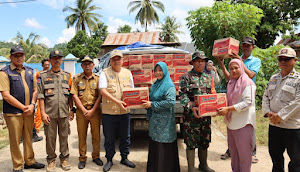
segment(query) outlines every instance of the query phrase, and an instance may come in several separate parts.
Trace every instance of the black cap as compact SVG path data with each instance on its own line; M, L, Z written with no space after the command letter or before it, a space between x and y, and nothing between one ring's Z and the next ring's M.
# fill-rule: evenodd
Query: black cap
M242 44L246 44L255 45L255 41L252 37L248 36L247 35L244 39L243 37Z
M14 54L19 53L23 53L24 54L25 53L23 48L20 46L13 46L11 49L10 53L11 55Z
M63 57L63 55L61 51L57 50L52 50L50 53L49 58L59 56L59 57Z

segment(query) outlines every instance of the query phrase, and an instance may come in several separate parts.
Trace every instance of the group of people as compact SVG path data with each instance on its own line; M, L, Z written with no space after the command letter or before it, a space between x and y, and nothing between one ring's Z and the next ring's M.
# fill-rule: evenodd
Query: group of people
M51 65L51 69L40 72L36 79L32 69L23 65L25 57L24 50L19 46L14 46L10 51L11 64L0 70L0 76L3 82L0 83L0 90L3 97L3 110L9 133L10 146L14 172L20 172L28 168L41 169L46 166L35 161L32 145L32 136L35 104L38 101L46 137L47 171L52 172L56 169L56 137L59 136L60 153L59 158L62 169L66 171L72 169L69 160L68 136L70 132L70 122L76 112L76 117L79 145L79 169L85 168L87 158L86 154L87 148L87 131L90 123L93 149L92 154L93 162L103 167L103 171L109 171L113 165L113 158L115 154L115 142L118 137L121 159L120 163L134 169L136 165L127 158L130 152L130 112L122 98L122 90L126 88L135 88L131 71L122 67L123 61L123 53L118 50L113 50L110 55L110 66L104 69L99 75L91 72L94 66L93 59L86 55L82 60L83 72L72 77L70 73L63 71L60 67L63 55L58 49L50 52L49 61ZM227 96L228 106L217 109L219 115L224 116L227 125L228 149L221 158L231 157L232 172L250 172L252 163L258 161L256 157L255 130L256 120L255 103L256 87L255 83L257 74L262 62L257 58L252 56L252 51L255 47L255 40L250 37L245 37L242 41L242 47L243 55L233 54L227 70L224 64L224 59L216 58L228 82L227 89ZM288 167L291 172L300 171L300 115L299 111L300 83L300 73L295 71L294 66L297 60L295 51L290 48L282 48L278 56L278 64L281 71L271 77L264 94L262 107L264 116L270 120L269 133L269 152L272 159L274 172L284 172L284 162L283 153L286 149L291 160ZM166 63L158 62L154 68L154 75L157 79L150 88L149 101L143 101L143 106L148 111L146 115L149 119L149 134L150 138L147 167L147 172L175 172L180 171L174 106L176 101L176 91L175 86L171 79ZM198 109L195 105L194 96L205 94L216 94L215 83L220 82L220 78L212 63L201 51L193 53L190 63L193 67L191 71L184 74L180 77L179 94L180 102L184 109L183 133L189 172L195 171L195 149L198 148L199 165L198 170L204 172L215 172L208 165L207 161L209 145L211 141L211 117L199 117ZM106 165L100 158L100 126L102 122L103 128ZM24 154L24 161L19 147L21 135L23 136Z

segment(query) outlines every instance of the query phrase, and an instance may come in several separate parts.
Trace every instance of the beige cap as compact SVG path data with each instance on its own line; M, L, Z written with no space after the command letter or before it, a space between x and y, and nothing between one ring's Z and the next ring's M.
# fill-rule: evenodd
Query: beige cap
M93 59L88 55L86 55L82 60L82 62L89 61L89 62L93 62Z
M281 56L289 57L293 57L296 58L296 53L294 49L290 48L282 48L279 52L278 57Z
M123 55L121 51L119 50L113 50L110 55L110 58L112 58L116 56L118 56L122 58L123 58Z

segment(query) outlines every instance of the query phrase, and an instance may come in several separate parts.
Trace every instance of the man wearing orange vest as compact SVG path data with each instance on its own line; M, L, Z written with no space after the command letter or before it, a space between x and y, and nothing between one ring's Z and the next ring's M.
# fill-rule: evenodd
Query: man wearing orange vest
M126 103L122 101L122 89L127 88L134 88L133 78L131 73L128 69L122 68L123 60L123 53L119 50L112 50L110 57L110 61L111 67L104 69L100 75L99 82L99 86L100 92L102 96L102 119L103 131L105 139L104 145L106 152L107 163L104 166L103 171L108 172L113 164L112 160L115 153L115 140L118 135L120 139L119 147L122 159L121 164L125 165L132 168L135 168L135 164L128 160L127 157L129 153L130 141L130 116L129 111L126 107Z

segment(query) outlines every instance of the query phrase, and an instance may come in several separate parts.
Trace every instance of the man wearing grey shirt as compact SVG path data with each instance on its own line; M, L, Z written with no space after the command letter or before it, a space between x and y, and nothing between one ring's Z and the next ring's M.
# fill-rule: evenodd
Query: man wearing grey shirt
M284 172L284 159L283 154L286 148L290 159L288 167L288 172L296 172L300 171L300 73L295 71L294 66L297 60L295 51L290 48L284 48L280 50L278 57L278 64L281 70L280 72L272 76L268 84L263 97L262 108L264 117L268 117L270 121L269 130L269 153L272 159L273 165L273 172Z

